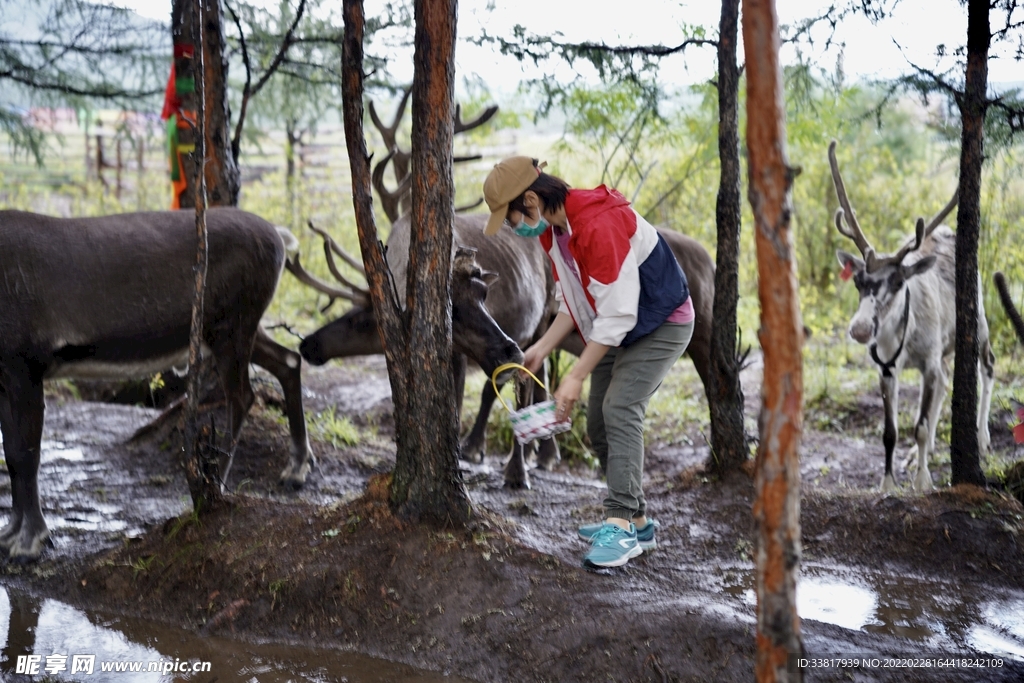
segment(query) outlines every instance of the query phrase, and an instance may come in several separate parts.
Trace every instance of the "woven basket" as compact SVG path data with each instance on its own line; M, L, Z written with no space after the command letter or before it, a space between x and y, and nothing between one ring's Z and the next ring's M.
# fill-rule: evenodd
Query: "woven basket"
M509 406L499 392L496 380L500 373L511 368L521 369L531 376L542 388L547 388L536 376L522 365L514 363L507 363L496 368L491 378L497 398L510 415L510 421L516 438L519 443L524 445L535 439L545 438L571 429L572 424L570 418L559 422L556 418L556 402L552 400L535 403L516 411Z

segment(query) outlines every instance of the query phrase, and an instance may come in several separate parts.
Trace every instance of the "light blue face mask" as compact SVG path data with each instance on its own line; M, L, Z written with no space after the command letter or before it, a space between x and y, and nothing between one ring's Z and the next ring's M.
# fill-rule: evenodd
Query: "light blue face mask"
M534 226L529 225L526 221L526 214L524 213L522 219L514 229L514 232L521 237L536 237L543 233L551 225L541 216L539 217L538 224Z

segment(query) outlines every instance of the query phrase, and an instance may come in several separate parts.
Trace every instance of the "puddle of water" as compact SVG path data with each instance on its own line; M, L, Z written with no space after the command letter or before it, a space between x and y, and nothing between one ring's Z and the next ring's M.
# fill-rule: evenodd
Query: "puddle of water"
M182 681L249 683L345 682L350 683L470 683L459 678L345 652L293 646L245 643L218 636L204 636L141 620L99 617L50 599L40 599L16 589L0 587L0 678L23 675L16 680L29 680L24 669L35 664L38 668L32 679L110 683L140 683Z
M881 573L874 574L844 569L804 566L797 585L797 609L801 619L810 619L850 629L909 639L937 649L967 648L1024 662L1024 595L1017 593L993 595L991 589L981 588L982 597L959 584L949 584ZM752 606L756 604L752 571L744 569L727 571L723 581L722 591Z
M50 462L58 460L62 460L74 462L79 462L84 460L84 454L81 448L74 446L69 446L64 442L43 439L41 443L40 462Z

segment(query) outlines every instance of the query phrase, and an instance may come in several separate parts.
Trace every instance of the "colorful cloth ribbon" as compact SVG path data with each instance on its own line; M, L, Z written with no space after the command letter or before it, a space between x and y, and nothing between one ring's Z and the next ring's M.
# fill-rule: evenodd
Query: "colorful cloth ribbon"
M172 187L172 196L171 209L180 209L180 196L187 188L187 181L181 154L189 154L195 150L195 144L180 142L179 130L192 128L196 120L196 112L182 109L182 96L195 93L195 79L190 77L177 77L174 62L172 61L161 118L167 122L169 168ZM174 57L191 57L195 51L192 45L174 45Z

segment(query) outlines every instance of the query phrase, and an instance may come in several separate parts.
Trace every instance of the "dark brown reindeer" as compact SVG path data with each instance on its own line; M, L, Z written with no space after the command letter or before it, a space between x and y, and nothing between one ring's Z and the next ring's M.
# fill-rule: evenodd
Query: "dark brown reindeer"
M0 544L15 562L36 560L50 535L42 514L37 484L44 410L43 379L58 378L120 379L144 377L168 368L187 366L196 241L194 213L184 211L133 213L102 217L63 219L17 211L0 211L0 425L12 492L12 511L7 525L0 533ZM289 461L281 476L281 482L300 487L307 477L311 460L301 402L300 356L275 343L260 328L260 319L274 294L285 258L285 238L295 238L256 216L227 207L208 210L209 260L204 316L204 353L212 354L227 398L230 446L220 460L220 475L226 480L241 427L254 399L247 372L250 360L275 374L283 388L292 441Z
M840 206L834 218L837 231L855 242L864 259L838 249L837 256L845 277L851 276L860 296L859 308L849 324L849 336L858 342L867 345L872 359L878 367L885 415L883 442L885 450L885 468L881 486L883 491L894 490L896 485L892 470L892 459L897 439L898 377L904 366L916 369L922 373L919 411L914 432L917 449L917 472L913 487L920 492L933 487L928 467L928 456L934 449L935 433L942 403L947 390L946 362L955 349L955 233L942 222L956 205L957 195L928 223L918 217L915 232L894 255L878 254L865 237L849 201L835 154L836 141L831 142L828 153L832 175ZM982 387L977 425L979 448L984 453L990 444L988 420L993 382L994 357L991 350L979 277L978 323L979 367Z

